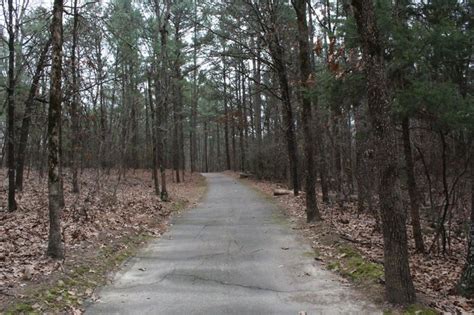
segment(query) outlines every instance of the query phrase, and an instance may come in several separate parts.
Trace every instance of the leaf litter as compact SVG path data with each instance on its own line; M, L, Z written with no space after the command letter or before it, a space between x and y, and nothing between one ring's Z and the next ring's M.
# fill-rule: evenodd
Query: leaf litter
M167 227L170 215L183 207L196 204L204 191L204 179L198 174L185 174L185 183L174 183L171 171L167 172L168 193L171 198L170 202L164 202L154 194L153 182L150 170L128 170L119 183L116 171L112 170L109 175L92 170L84 170L80 176L81 186L81 194L71 194L70 175L64 174L64 188L65 206L62 212L61 226L65 249L65 261L58 261L50 259L45 256L48 232L48 208L47 177L41 178L37 172L31 171L25 182L23 192L17 194L18 210L12 213L6 212L7 199L6 184L0 188L3 192L0 197L0 311L16 300L24 298L28 288L46 282L57 273L65 273L65 265L80 265L84 257L96 256L98 252L111 244L119 251L127 246L121 243L126 238L135 235L144 234L157 237L163 234ZM82 314L76 303L68 307L67 314ZM93 290L89 287L80 297L81 301L93 295ZM6 183L6 170L0 170L0 183ZM63 294L79 299L77 291L69 290ZM40 306L35 303L31 308L39 310ZM87 272L94 273L92 268Z
M324 256L334 259L343 258L341 254L333 244L326 242L321 238L335 234L338 239L335 243L345 242L356 248L364 258L368 261L383 265L383 239L380 230L376 228L376 222L371 214L358 212L356 202L347 202L342 209L337 203L326 205L321 202L322 196L318 196L320 210L324 220L321 224L306 224L305 202L304 191L298 197L292 194L273 196L274 191L285 186L281 184L268 181L259 181L250 178L246 180L260 191L278 201L290 218L298 223L293 229L302 231L311 240L313 248L319 255L315 260L325 262ZM451 243L451 250L449 255L445 255L432 253L428 255L416 252L412 234L411 226L406 226L409 240L410 264L412 277L420 301L438 311L445 313L459 313L474 312L474 300L457 295L455 289L460 277L465 262L467 240L462 237L452 238ZM434 235L425 233L424 238L425 244L431 244ZM332 265L330 269L337 270L340 266ZM238 178L238 174L226 172L234 177ZM379 282L384 282L382 277Z

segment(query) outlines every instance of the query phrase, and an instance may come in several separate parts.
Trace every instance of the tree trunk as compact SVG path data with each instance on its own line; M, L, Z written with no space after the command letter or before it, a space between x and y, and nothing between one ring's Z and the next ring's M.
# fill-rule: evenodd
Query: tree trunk
M55 0L54 4L51 28L52 38L52 61L51 70L49 107L48 116L48 145L49 149L48 158L48 180L49 202L49 233L47 255L56 259L60 259L64 257L64 251L62 246L60 220L61 210L60 202L61 194L60 152L60 141L61 107L62 97L61 92L62 50L62 43L63 39L62 34L63 0Z
M260 40L257 40L257 58L253 58L254 78L255 82L254 97L254 107L255 121L256 143L257 144L256 151L256 158L255 171L257 179L261 179L262 177L263 162L262 159L262 109L261 86L261 75L260 44Z
M23 178L25 157L26 147L28 142L30 123L31 125L31 118L33 111L33 106L35 102L35 96L37 95L39 88L40 78L46 64L46 60L50 44L51 44L51 39L48 39L43 48L39 57L33 77L28 96L25 102L25 111L23 115L22 125L20 131L20 140L19 144L17 161L16 174L16 188L21 191L23 190Z
M78 73L78 66L79 62L76 57L76 53L78 36L78 21L79 17L77 5L77 0L74 0L73 11L73 27L72 36L71 59L72 92L71 115L72 132L71 133L71 160L72 182L72 193L79 193L78 172L78 166L79 142L79 132L80 134L78 118L79 98Z
M105 100L103 82L103 70L104 66L103 64L102 53L101 38L97 38L97 47L98 71L99 87L100 91L99 95L100 117L100 164L102 168L106 168L107 166L106 150L105 145L106 147L107 125L107 111L106 106L104 103Z
M243 103L244 83L243 75L241 75L243 68L242 70L241 63L239 66L240 69L237 72L236 81L238 89L238 94L237 92L238 98L237 102L238 122L239 142L240 164L240 171L245 173L245 158L244 135L244 119L243 108L244 104Z
M158 174L158 158L157 154L158 152L157 133L157 129L156 116L155 107L153 103L152 91L151 87L152 87L151 77L148 77L148 96L151 115L151 119L152 125L151 129L152 137L152 177L154 181L154 190L156 195L159 196L160 192Z
M226 160L226 169L229 170L231 169L231 159L230 155L229 138L229 117L227 99L227 94L226 73L226 64L225 57L223 57L223 79L224 97L223 95L224 101L224 110L225 122L224 129Z
M221 143L220 128L221 128L219 123L216 123L216 138L217 144L216 142L217 152L217 163L216 165L217 171L222 171L221 164Z
M167 27L169 22L171 5L170 0L165 0L164 19L160 27L161 48L160 69L156 83L157 84L161 84L161 92L160 105L157 111L159 131L157 134L159 146L158 150L159 152L159 160L161 179L161 199L167 202L169 198L167 190L166 171L166 154L165 149L166 147L165 130L166 121L165 116L167 111L166 108L166 103L168 100L168 79L167 72L168 56L167 52L168 48L168 32ZM157 12L157 18L160 16ZM158 87L155 92L158 93Z
M321 131L319 134L318 148L320 153L319 156L319 161L320 179L321 183L322 199L323 203L328 204L329 204L330 200L329 195L329 189L328 178L327 163L326 158L323 132Z
M364 159L364 152L367 146L367 142L365 139L367 136L367 131L364 123L362 109L363 111L363 105L360 103L354 105L354 113L355 133L356 131L355 139L356 161L356 174L357 192L358 196L357 200L358 204L358 212L360 213L364 211L365 207L365 202L369 203L368 202L368 194L370 193L368 188L367 181L368 175L366 171L368 168L366 159Z
M269 48L277 74L281 93L281 97L283 104L283 114L285 135L287 144L287 149L289 160L290 175L292 187L295 197L299 194L298 166L297 153L297 148L292 106L286 66L283 56L284 52L280 42L279 36L275 29L273 30L271 43Z
M197 130L197 119L198 97L198 78L197 55L197 0L193 0L193 16L194 20L193 31L193 67L194 65L193 73L192 100L191 117L190 140L190 163L191 173L196 172L197 148L197 138L196 134Z
M14 13L13 0L8 0L8 23L7 27L9 36L8 41L9 56L8 67L8 78L7 101L7 132L6 141L7 145L6 149L7 157L8 179L8 211L12 212L16 210L17 206L15 198L15 150L14 146L15 140L15 94L15 35L13 25L13 15Z
M397 152L396 133L395 128L390 116L391 106L389 98L384 60L384 52L378 30L374 8L372 0L352 0L353 9L362 48L368 89L368 101L369 115L371 122L375 154L378 170L380 210L381 214L384 244L384 263L387 298L389 302L399 304L409 304L414 302L416 298L408 261L408 254L406 228L406 217L401 200L399 182L399 167L396 152Z
M178 79L180 78L176 77L173 85L174 89L173 110L173 150L173 166L177 183L180 183L180 175L179 168L180 164L179 143L179 115L178 111L179 105L178 85ZM176 76L178 76L178 72L176 69Z
M422 253L425 251L423 239L420 222L419 205L417 193L417 186L414 171L414 165L413 161L410 137L409 122L409 117L404 117L402 123L403 141L406 169L408 190L410 199L411 221L415 243L416 250Z
M342 177L341 154L341 144L342 140L340 134L341 136L341 126L340 128L341 118L342 114L338 104L333 104L331 112L331 120L333 128L332 141L334 152L334 160L333 158L335 174L333 174L335 181L336 186L335 189L337 193L337 200L340 204L343 200L342 187Z
M183 110L183 103L181 99L181 101L180 112L179 133L179 145L180 161L181 177L181 181L184 182L185 180L185 170L186 166L185 151L184 130L184 124L185 118ZM181 94L181 98L183 97L183 94Z
M314 146L313 131L311 127L313 121L312 117L311 100L308 93L310 88L311 70L310 55L309 57L308 28L306 18L306 0L292 0L293 6L296 12L298 29L299 56L300 68L301 91L298 92L301 100L302 110L302 115L301 115L305 145L306 173L305 180L306 202L306 208L307 222L319 221L322 219L318 208L316 196L316 189L314 155Z
M205 173L207 173L209 172L208 155L208 124L206 120L204 123L204 158L203 156L204 164L204 169Z
M236 137L235 124L234 109L233 104L234 103L230 102L230 110L231 128L231 132L232 140L231 138L232 148L232 170L235 171L237 170L236 155L236 142L235 135Z
M474 143L472 142L474 139L474 134L471 141L470 168L470 174L471 196L471 204L470 227L470 231L467 255L467 261L462 274L458 288L462 295L470 298L474 297Z

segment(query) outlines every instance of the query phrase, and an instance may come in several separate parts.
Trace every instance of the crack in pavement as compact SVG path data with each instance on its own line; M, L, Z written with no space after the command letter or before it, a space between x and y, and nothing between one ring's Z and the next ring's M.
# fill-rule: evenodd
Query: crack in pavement
M163 278L167 278L172 275L174 276L192 278L193 285L195 281L210 282L216 283L220 285L227 286L237 287L246 289L262 291L267 291L277 293L295 293L310 292L306 290L280 290L252 285L248 285L236 283L232 283L220 280L203 277L197 275L177 273L169 273Z

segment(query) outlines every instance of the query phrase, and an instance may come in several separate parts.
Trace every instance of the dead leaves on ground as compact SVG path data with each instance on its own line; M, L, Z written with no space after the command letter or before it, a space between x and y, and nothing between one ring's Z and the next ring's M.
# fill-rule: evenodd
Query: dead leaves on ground
M85 170L81 176L81 193L77 195L71 193L70 179L66 174L64 181L65 207L62 214L62 233L65 241L66 259L80 261L82 253L95 253L107 244L130 234L145 233L155 236L161 235L166 228L167 218L174 209L183 204L196 202L202 192L198 181L202 180L199 175L187 175L185 183L175 184L171 173L168 174L168 186L171 202L161 202L160 198L154 194L150 171L143 170L129 171L117 186L117 175L112 171L111 175L100 174L92 170ZM62 269L62 263L45 257L48 231L48 207L46 178L41 179L35 172L31 172L30 177L25 180L24 192L17 194L18 211L11 213L0 211L0 305L4 304L16 296L22 287L46 280L54 272ZM6 187L1 187L5 193L0 194L0 209L6 209ZM5 182L5 169L0 174L0 182Z
M417 291L428 298L430 306L442 312L455 313L471 312L474 308L474 301L455 295L455 287L460 277L465 262L466 252L466 239L452 238L450 256L416 254L411 229L408 225L407 229L410 249L410 263L413 280ZM352 246L356 247L367 260L378 263L383 264L383 241L381 233L376 228L376 223L373 217L367 213L358 213L355 204L350 203L342 210L336 205L325 206L319 203L323 217L325 226L332 231L326 234L336 233L339 238L349 240ZM301 222L305 222L305 201L304 192L296 197L292 194L275 197L291 217ZM315 226L303 223L303 227L297 229L308 231L315 249L328 255L334 254L334 249L318 239L326 233L316 233ZM280 184L251 180L252 184L267 195L272 196L275 190L285 188ZM432 240L432 235L425 235L426 245Z

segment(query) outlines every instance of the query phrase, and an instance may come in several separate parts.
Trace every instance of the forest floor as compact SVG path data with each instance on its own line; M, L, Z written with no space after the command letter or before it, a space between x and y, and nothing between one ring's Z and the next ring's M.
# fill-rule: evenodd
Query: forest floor
M65 243L65 261L49 260L45 255L47 245L48 221L47 176L41 178L36 172L31 172L25 180L25 187L23 192L17 195L18 209L15 213L6 213L6 191L4 187L0 197L0 313L60 313L81 314L83 302L87 299L95 300L94 289L108 281L111 272L119 266L152 238L158 237L166 231L171 216L178 213L188 207L195 205L205 191L205 179L199 174L186 174L184 183L175 184L171 172L167 173L170 202L163 202L154 193L150 170L129 170L119 183L115 170L109 175L92 170L84 170L80 177L81 185L81 194L71 194L70 176L64 176L64 186L65 206L62 216L62 232ZM0 170L0 182L5 183L6 169Z
M340 274L349 280L357 284L374 297L377 302L383 302L383 241L381 233L376 228L376 221L369 213L358 213L356 203L352 202L345 203L342 207L337 204L324 205L321 201L319 205L324 221L320 223L310 224L306 223L305 204L304 192L296 197L292 194L280 196L272 196L275 189L287 189L286 185L267 181L259 181L250 178L242 180L260 191L268 197L273 199L284 208L287 213L297 225L296 229L307 238L311 240L312 246L315 252L315 259L321 261L327 268ZM464 239L452 238L450 255L434 254L420 254L415 252L414 244L411 232L411 227L407 226L409 236L410 264L413 279L420 305L415 309L426 307L440 312L455 313L471 313L474 309L474 300L469 300L456 294L455 288L465 262L466 252L466 243ZM433 238L433 234L425 233L425 243L427 247L431 245ZM225 172L238 179L239 173ZM428 231L428 227L423 227Z

